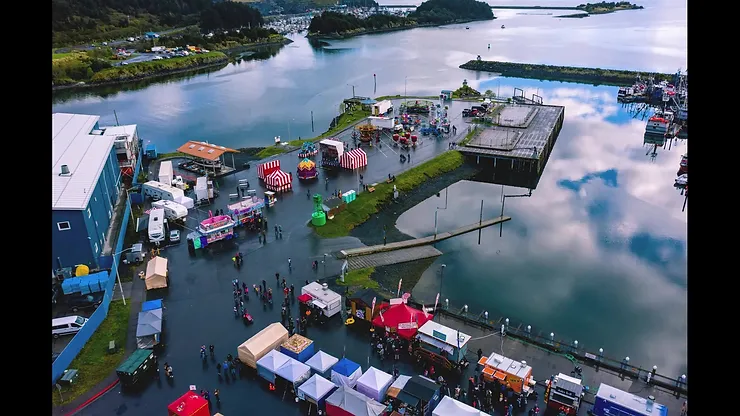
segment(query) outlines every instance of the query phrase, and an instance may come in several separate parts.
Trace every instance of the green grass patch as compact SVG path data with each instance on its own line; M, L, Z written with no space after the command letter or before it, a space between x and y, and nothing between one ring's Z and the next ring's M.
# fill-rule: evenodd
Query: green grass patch
M432 100L439 99L439 96L413 96L393 95L388 95L386 96L382 96L374 98L377 101L387 100L400 99L413 99L411 98L425 99Z
M59 393L56 389L52 389L52 401L55 406L69 403L92 388L111 374L122 361L125 355L125 349L131 302L124 306L122 301L115 301L110 304L108 315L77 356L70 365L69 369L76 369L80 372L77 380L69 387L62 390L63 402L61 399ZM113 354L107 353L110 340L114 340L119 350Z
M288 146L278 145L268 147L255 154L260 159L272 156L277 155L301 146L306 142L315 142L321 140L347 128L353 124L369 116L371 112L363 110L356 110L351 112L346 112L340 115L338 121L335 126L331 128L324 133L316 137L307 139L297 139L288 142Z
M175 151L176 152L162 153L161 153L157 155L157 159L161 159L175 157L191 157L183 152L179 152Z
M463 146L467 145L478 132L478 128L474 128L468 133L467 133L463 140L460 141L458 145Z
M395 182L389 184L385 182L377 184L373 193L365 192L358 194L356 200L347 205L346 209L339 213L322 227L314 227L317 234L322 237L329 238L339 237L348 235L351 230L364 222L390 200L393 194L393 184L401 193L410 191L425 181L451 171L462 165L464 160L463 155L457 151L448 151L397 176Z
M139 79L173 71L192 69L221 62L227 62L228 58L224 53L216 51L206 53L153 61L140 62L108 68L94 74L91 78L92 83L121 82L134 79Z
M344 282L338 279L336 283L341 286L345 286L349 288L349 294L354 293L355 290L360 288L367 289L379 289L379 283L371 277L375 271L375 267L365 268L356 270L352 270L346 273L344 278Z

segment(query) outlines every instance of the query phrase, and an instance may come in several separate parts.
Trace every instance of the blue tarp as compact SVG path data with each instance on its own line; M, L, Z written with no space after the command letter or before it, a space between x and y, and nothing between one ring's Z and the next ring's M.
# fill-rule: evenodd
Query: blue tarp
M87 294L100 292L105 290L108 280L109 273L106 271L102 271L90 275L65 279L62 283L62 290L64 294L71 294L76 293Z
M152 300L142 303L142 312L159 309L164 307L163 306L162 299L155 299L157 300Z
M104 269L111 269L113 266L113 256L100 256L98 260L98 262L99 268Z
M354 373L360 366L360 365L346 358L343 358L336 364L332 367L332 371L336 372L346 377L348 377Z

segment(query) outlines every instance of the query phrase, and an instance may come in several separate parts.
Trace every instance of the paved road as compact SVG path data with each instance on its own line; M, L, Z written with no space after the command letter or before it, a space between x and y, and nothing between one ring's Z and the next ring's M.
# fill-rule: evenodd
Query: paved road
M166 347L159 362L170 362L176 375L175 383L154 382L141 395L121 394L120 387L107 394L79 414L84 415L160 415L167 405L185 392L192 383L198 388L220 389L223 403L221 412L227 415L243 414L246 404L256 413L269 412L282 415L305 414L295 403L282 400L280 395L268 394L263 384L256 380L242 380L235 382L219 382L216 376L215 363L201 364L198 354L200 345L213 343L220 360L228 353L235 354L237 346L268 324L280 320L280 307L264 308L253 298L245 304L256 320L253 326L247 326L233 316L232 279L238 278L251 286L265 279L281 301L274 278L276 271L298 290L309 280L338 274L342 263L331 256L315 271L310 267L313 260L324 260L324 254L363 245L356 239L349 237L327 240L316 238L307 225L314 205L305 193L328 193L322 176L317 182L301 184L294 175L294 191L279 196L277 204L265 212L269 228L279 223L283 229L283 239L276 240L273 232L269 232L267 245L259 244L256 236L242 231L236 241L204 251L200 250L195 257L189 257L185 244L168 247L162 252L169 260L170 287L165 295L166 311L164 341ZM401 164L398 155L401 150L392 147L389 141L380 148L375 146L368 152L369 166L363 173L366 183L380 182L390 174L396 175L447 150L450 138L422 138L421 144L411 154L411 163ZM344 354L367 369L368 363L387 369L389 365L381 365L375 357L368 358L369 346L363 337L344 327L337 318L331 325L309 329L308 336L316 340L316 348L337 356ZM257 171L255 167L220 180L220 196L209 209L226 208L229 193L235 192L237 179L248 179L252 187L262 193L265 189L256 179ZM346 171L331 176L328 191L358 189L357 174ZM299 160L296 152L279 156L284 171L294 171ZM193 229L207 214L208 207L192 211L185 228ZM231 258L238 250L246 256L241 271L234 268ZM454 122L458 128L458 141L464 136L465 126L461 117L455 116ZM455 102L450 113L458 115L469 104ZM410 366L401 366L402 374L415 374ZM292 271L288 267L288 257L292 258ZM349 133L340 139L350 142Z

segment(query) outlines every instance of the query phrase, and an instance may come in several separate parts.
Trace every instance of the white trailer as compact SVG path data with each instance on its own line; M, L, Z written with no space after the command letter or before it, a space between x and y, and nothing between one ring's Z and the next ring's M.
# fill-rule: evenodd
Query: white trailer
M161 162L159 172L158 181L163 184L172 185L173 180L174 180L172 163L170 160Z
M330 317L339 313L342 307L342 302L341 295L329 289L327 284L320 284L316 282L312 282L301 288L301 294L309 294L312 299L311 303L315 306L319 308L326 317Z
M176 202L167 200L160 200L152 203L153 208L159 208L163 209L165 214L165 218L170 221L183 220L187 217L188 213L188 209L184 206Z
M195 193L195 200L200 203L205 200L206 202L214 197L213 182L208 180L206 176L196 178L196 184L194 189Z
M372 105L372 116L380 116L384 115L390 111L393 107L392 101L388 100L383 100Z
M390 130L393 129L395 121L393 118L385 117L378 117L370 116L368 118L371 124L377 128Z
M149 216L148 231L148 235L150 242L158 245L165 240L166 236L165 229L165 222L166 222L164 209L160 208L156 208L151 210Z
M167 184L162 183L155 181L149 181L142 185L142 192L144 196L158 200L168 200L180 203L178 199L184 198L184 191Z

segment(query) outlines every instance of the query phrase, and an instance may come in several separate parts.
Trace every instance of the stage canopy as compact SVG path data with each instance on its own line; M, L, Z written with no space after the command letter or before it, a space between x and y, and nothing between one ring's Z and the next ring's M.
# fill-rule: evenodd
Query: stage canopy
M411 339L417 333L417 329L433 317L433 316L422 311L413 308L404 303L392 305L377 315L372 321L373 325L398 333L399 336L406 339Z
M473 407L454 399L449 396L444 396L443 398L433 411L432 416L489 416L488 414L478 410Z

